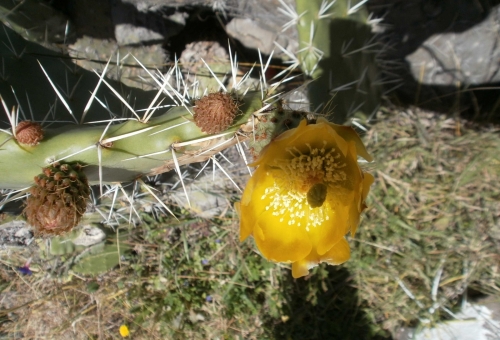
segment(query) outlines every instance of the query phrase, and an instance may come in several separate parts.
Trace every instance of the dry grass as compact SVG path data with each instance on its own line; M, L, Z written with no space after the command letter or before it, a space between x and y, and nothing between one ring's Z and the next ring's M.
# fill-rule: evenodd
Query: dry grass
M96 337L108 339L119 338L118 328L130 315L120 302L120 296L127 291L118 291L113 283L113 273L107 276L107 282L100 282L100 286L95 292L91 287L95 280L84 280L74 277L69 277L58 279L49 277L40 273L29 276L23 276L15 270L2 268L2 280L10 283L2 292L0 315L3 321L2 334L5 338L14 339L18 338L29 339L87 339Z
M355 276L361 297L366 302L373 319L385 328L393 331L402 324L431 324L445 318L453 318L452 312L469 288L488 294L500 295L500 136L493 127L482 127L440 115L415 109L402 112L382 115L366 136L367 147L374 153L377 163L373 170L376 180L369 198L369 207L354 242L353 257L347 266Z

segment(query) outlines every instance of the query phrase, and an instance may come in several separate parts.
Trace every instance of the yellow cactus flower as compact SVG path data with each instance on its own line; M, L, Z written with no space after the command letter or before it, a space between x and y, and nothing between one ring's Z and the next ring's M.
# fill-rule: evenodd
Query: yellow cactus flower
M241 201L235 205L240 217L240 241L244 241L248 236L253 235L257 246L265 258L272 261L292 263L292 275L296 278L307 275L310 269L322 261L336 266L350 259L350 248L344 236L349 232L354 235L358 225L361 212L366 208L364 203L374 178L371 174L363 172L357 161L358 155L368 161L373 161L356 132L350 127L333 124L320 117L316 124L308 124L304 119L297 128L286 131L264 148L256 161L249 165L258 167L245 188Z

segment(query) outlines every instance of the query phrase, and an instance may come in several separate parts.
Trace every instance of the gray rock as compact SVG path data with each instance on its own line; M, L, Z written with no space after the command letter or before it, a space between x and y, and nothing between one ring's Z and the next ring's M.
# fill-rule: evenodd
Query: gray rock
M239 40L246 48L259 49L264 54L268 55L277 48L274 43L275 41L285 48L289 49L291 44L291 39L284 35L279 35L277 31L274 29L254 20L247 18L234 18L227 24L226 29L227 33L232 37Z
M475 85L496 82L500 81L500 40L498 34L500 26L500 7L496 7L491 11L486 19L477 25L463 32L443 33L431 36L413 53L408 55L406 59L410 65L412 74L415 79L421 79L422 84L445 85Z
M152 7L140 1L134 5L129 3L115 2L111 9L111 14L115 29L115 38L119 45L134 45L155 42L162 42L177 34L184 28L187 15L179 12L170 14L167 12L162 11L160 7Z
M407 340L411 339L422 340L432 339L451 340L486 340L499 339L500 323L498 312L499 306L498 300L493 302L494 298L489 298L490 302L489 305L483 304L470 304L468 303L463 306L462 310L455 314L456 320L446 321L433 325L423 323L418 329L410 328L401 329L394 337L398 340Z
M20 220L14 220L1 225L0 226L0 247L22 247L29 246L32 242L34 240L33 233L30 226L24 221Z
M165 51L160 44L154 44L147 46L119 46L116 41L96 39L85 36L78 39L74 44L70 45L69 54L77 65L85 69L101 71L108 60L116 61L117 55L121 61L119 66L114 63L110 63L106 74L108 78L119 81L128 86L135 87L146 91L154 89L154 84L147 83L142 79L149 79L150 77L146 71L142 68L132 56L136 57L144 66L155 67L164 64L168 57Z
M88 247L92 245L96 244L106 239L106 235L103 230L97 227L90 225L84 225L81 230L77 237L72 241L76 245L80 245Z
M156 41L160 41L164 39L164 36L145 27L138 27L131 24L116 24L115 27L115 37L119 45L124 45L137 44L145 42Z
M296 27L291 27L282 33L282 26L291 19L277 9L283 5L277 0L123 0L124 3L131 4L142 10L156 10L160 8L187 6L203 6L210 8L214 11L219 13L225 18L229 15L234 17L226 27L228 35L238 40L245 46L249 48L260 48L261 52L269 55L274 48L276 57L280 57L284 55L274 44L274 40L293 54L298 48L297 34ZM294 0L283 0L289 5L294 7Z

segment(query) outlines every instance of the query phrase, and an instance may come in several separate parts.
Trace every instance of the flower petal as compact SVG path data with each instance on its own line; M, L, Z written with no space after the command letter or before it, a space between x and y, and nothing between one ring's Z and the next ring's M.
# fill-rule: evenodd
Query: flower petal
M266 171L262 168L258 168L248 182L244 192L240 204L234 204L240 218L240 242L244 241L249 236L253 234L253 230L256 223L256 219L260 212L263 208L258 204L262 202L256 200L255 197L261 197L267 186L272 185L272 178L266 178Z
M310 266L309 265L308 261L304 260L300 260L292 263L292 274L293 278L299 278L308 275L309 271L314 265Z
M350 247L346 239L344 237L336 244L326 253L322 257L321 261L327 263L331 265L338 265L344 263L350 259Z
M325 221L321 226L315 228L311 228L309 232L309 236L314 247L319 255L323 255L342 239L349 230L348 220L349 212L349 206L337 204L333 207L329 206L330 203L326 203L326 208L330 209L329 220Z
M368 153L362 141L359 136L356 132L352 127L334 124L327 121L323 118L318 118L318 123L320 120L327 122L342 138L348 142L353 141L356 146L357 154L369 162L373 161L373 157Z
M322 255L318 255L314 250L305 258L301 260L297 261L292 264L292 275L295 279L303 276L308 275L310 269L322 262L325 262L331 265L338 265L343 263L350 259L350 248L348 243L346 239L342 238L339 242L332 247L328 252Z
M308 125L306 120L302 120L297 128L294 128L286 131L281 134L270 143L261 150L258 159L248 165L251 166L256 166L262 163L266 163L268 160L272 159L277 155L281 157L283 156L286 147L300 138L302 134L307 132Z
M234 204L241 221L240 241L246 239L249 235L253 235L257 246L264 257L272 261L292 263L292 276L297 277L307 275L310 268L321 262L332 264L341 264L350 258L350 248L344 236L350 232L353 236L358 226L360 213L365 209L365 201L374 177L363 172L358 163L359 156L371 161L372 157L368 153L354 129L330 123L320 117L316 124L308 124L304 119L297 128L289 130L273 140L269 145L264 148L256 161L249 165L258 167L246 187L240 204Z
M303 120L298 127L287 131L274 140L262 150L257 160L249 165L254 166L271 163L275 158L289 158L293 156L285 151L294 148L305 154L310 152L310 147L323 147L325 141L327 147L334 147L338 150L345 156L348 148L348 143L328 124L313 124L307 125Z
M362 201L364 202L366 199L370 189L370 187L373 183L374 181L374 177L372 174L368 173L364 173L364 176L362 186Z
M308 234L304 228L280 222L280 216L273 216L271 211L264 211L259 217L254 235L256 244L264 257L270 260L278 262L293 262L302 259L310 253L312 246Z

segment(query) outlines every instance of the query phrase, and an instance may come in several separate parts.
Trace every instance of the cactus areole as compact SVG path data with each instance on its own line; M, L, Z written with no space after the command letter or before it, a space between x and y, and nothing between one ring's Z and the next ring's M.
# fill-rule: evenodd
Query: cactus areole
M212 134L223 132L226 129L232 124L239 110L239 105L238 100L234 99L232 95L228 93L218 92L209 94L200 99L195 102L194 111L194 123L204 132Z
M22 121L17 124L16 129L15 137L18 142L25 145L34 146L40 143L44 136L44 133L41 124L35 122L29 121Z

